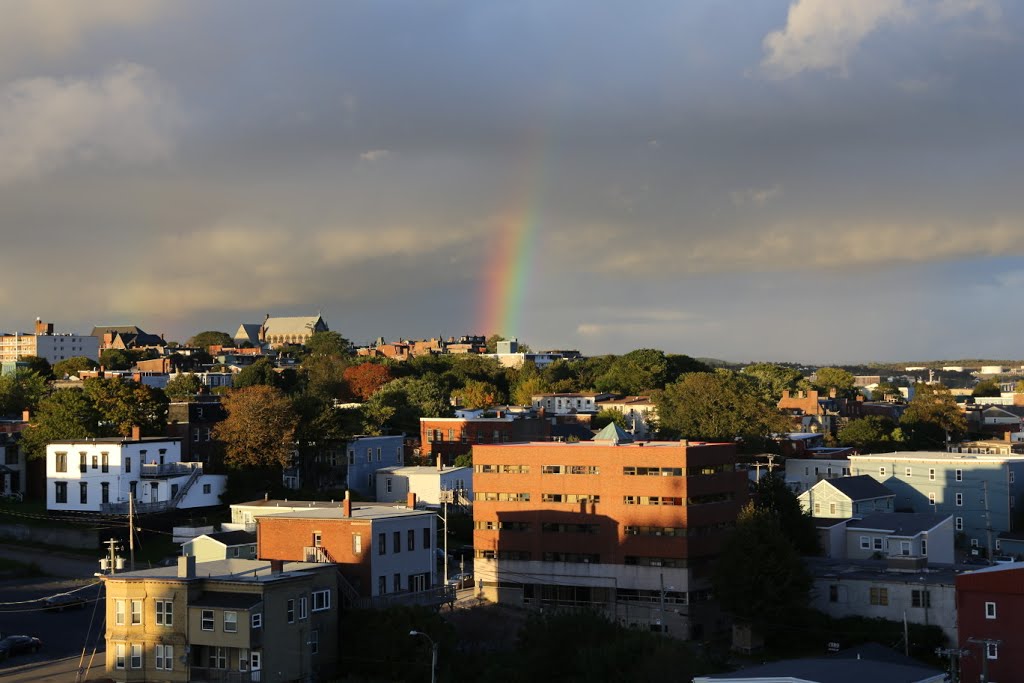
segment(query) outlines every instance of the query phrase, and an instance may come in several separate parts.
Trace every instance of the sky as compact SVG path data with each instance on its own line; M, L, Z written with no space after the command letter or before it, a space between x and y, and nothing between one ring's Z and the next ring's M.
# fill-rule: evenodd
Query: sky
M0 0L0 331L30 330L36 316L55 323L58 332L86 332L94 325L130 324L183 341L196 332L281 316L322 314L330 327L353 341L495 333L517 337L535 349L576 348L589 355L647 347L717 359L830 363L962 358L1022 358L1024 256L1024 4L1002 0L651 0L640 3L584 0L371 0L281 2L258 0Z

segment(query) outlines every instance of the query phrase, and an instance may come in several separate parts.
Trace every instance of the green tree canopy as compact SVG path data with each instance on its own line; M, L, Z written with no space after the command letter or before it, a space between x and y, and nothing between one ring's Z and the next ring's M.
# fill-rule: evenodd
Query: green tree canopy
M462 406L469 409L486 409L499 404L500 395L498 389L491 383L474 380L467 380L465 385L456 391Z
M629 426L624 414L621 410L613 408L606 408L598 412L591 420L591 429L598 430L602 429L611 423L614 423L624 430L628 430Z
M171 377L166 386L164 391L170 401L175 402L190 402L195 400L197 395L203 390L203 384L200 378L196 375L192 373L180 373Z
M837 391L837 396L853 396L856 392L854 385L854 374L840 368L832 367L822 367L817 370L813 382L813 386L821 392L826 393L833 389Z
M321 356L346 357L350 355L351 343L337 332L331 331L317 331L312 334L308 340L304 344L307 355L312 356Z
M802 374L796 369L786 366L768 363L756 363L743 368L742 373L753 377L757 380L764 398L776 404L781 398L784 391L797 389L798 385L803 378Z
M259 385L281 388L283 381L270 359L262 357L243 369L234 377L233 387L239 389Z
M197 348L206 349L211 346L234 347L234 338L226 332L209 330L211 331L207 331L199 332L188 340L188 346Z
M641 394L664 387L669 377L669 362L663 351L653 349L637 349L614 359L607 371L595 380L595 387L598 391L634 395Z
M9 415L20 414L25 410L34 411L40 402L50 391L49 383L45 377L34 371L23 369L19 369L15 374L0 375L0 415Z
M87 378L83 383L83 390L86 398L91 401L100 417L100 430L103 435L116 436L130 436L134 426L140 427L142 434L150 436L162 435L166 432L167 409L168 399L162 391L128 380L124 380L119 377Z
M762 630L774 623L783 623L789 613L807 606L812 580L798 552L784 532L777 516L768 511L750 504L739 513L736 527L713 566L712 583L716 597L723 608L737 619Z
M896 444L902 440L902 432L894 421L888 418L878 415L870 415L852 420L839 430L838 439L842 445L854 447L863 452L871 452L883 449L892 450Z
M445 389L436 379L426 378L402 378L394 380L380 388L365 404L365 411L368 432L378 434L400 432L414 434L419 432L419 418L424 417L447 417L451 415L451 409Z
M803 510L797 497L786 484L783 478L774 472L771 472L756 484L754 492L754 506L757 511L771 514L778 520L781 530L801 555L818 555L821 550L817 531L810 513Z
M513 389L511 400L514 405L527 406L531 405L533 396L547 392L547 388L542 376L536 375L521 380Z
M1001 395L1001 386L995 379L986 379L978 382L972 390L972 396L977 397L997 397Z
M229 468L238 469L250 468L279 470L289 464L296 446L295 437L298 419L291 402L278 388L264 385L253 385L225 394L222 403L228 416L214 427L214 436L225 443L225 463Z
M915 449L930 449L943 448L948 440L956 440L967 431L966 418L956 402L949 389L940 384L927 384L921 383L914 386L915 392L901 419L901 425Z
M113 370L128 370L134 365L135 359L129 352L119 349L106 349L101 352L99 361L100 365L106 369Z
M30 372L34 372L48 380L53 379L54 375L50 363L44 358L36 356L21 356L18 360L22 363L26 363L27 367L24 369Z
M46 445L53 441L69 439L82 439L101 436L100 415L92 401L87 398L83 390L76 388L57 391L41 400L28 428L22 432L22 446L31 459L45 457Z
M724 370L718 370L712 373L689 373L653 396L658 409L658 419L662 435L671 438L728 441L740 438L751 444L760 444L771 434L788 430L788 423L771 402L767 401L752 377Z
M98 367L98 363L84 356L77 356L60 361L53 365L53 375L57 378L76 376L82 371L94 370Z

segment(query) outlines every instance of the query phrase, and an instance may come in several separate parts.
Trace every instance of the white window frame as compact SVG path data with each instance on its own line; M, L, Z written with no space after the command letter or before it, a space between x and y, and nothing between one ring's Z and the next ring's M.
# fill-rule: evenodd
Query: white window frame
M930 468L929 471L929 480L930 480L934 481L936 477L936 471L934 468Z
M251 629L257 629L262 628L262 612L254 612L251 616Z
M331 609L331 593L330 589L316 590L312 594L313 612L325 611Z
M156 600L156 624L160 626L170 627L173 626L173 600Z
M860 548L862 549L871 550L871 541L869 536L865 536L861 535L860 538Z
M963 522L963 517L955 517L955 531L962 531L964 527Z
M210 610L205 609L201 611L201 630L205 632L214 632L216 620L214 610L210 609ZM207 628L207 624L209 624L209 628Z
M115 661L114 668L118 670L124 670L126 667L126 647L125 643L115 643Z
M288 599L286 602L286 619L287 623L291 624L295 622L295 599Z
M955 470L955 480L959 482L963 482L963 470L959 468Z
M886 468L883 466L879 468L879 476L881 477L885 477L886 475Z
M990 642L986 642L986 659L991 660L998 660L998 643Z
M134 643L130 647L130 652L129 669L143 669L143 659L142 644Z
M131 615L130 621L131 625L142 625L143 621L143 601L140 599L133 599L130 601Z
M301 596L298 601L298 620L304 620L308 618L308 598L305 596Z
M232 610L225 610L223 614L223 631L226 633L236 633L238 621L237 616L237 612Z
M929 504L931 505L935 505L936 503L936 495L933 491L928 494L929 500Z
M157 644L155 647L155 668L158 670L173 671L173 645L165 645Z
M310 650L312 655L318 654L319 650L319 629L312 629L310 633Z
M115 599L115 625L122 626L126 625L126 601L123 599Z
M963 494L959 492L955 494L955 505L959 507L963 506Z
M997 606L996 602L985 602L985 618L988 620L993 620L997 618Z

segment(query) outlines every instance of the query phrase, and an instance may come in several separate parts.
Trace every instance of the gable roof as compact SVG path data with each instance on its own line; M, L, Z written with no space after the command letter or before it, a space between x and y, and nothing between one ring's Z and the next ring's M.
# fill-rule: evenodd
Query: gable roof
M259 335L262 325L257 323L251 324L242 323L234 335L234 340L245 340L255 345L259 343Z
M233 546L251 544L257 543L257 537L256 533L242 530L235 531L219 532L208 534L204 534L205 537L209 538L228 546Z
M869 475L858 475L822 480L822 482L830 485L849 498L854 501L864 500L885 497L896 496L892 491Z
M266 335L301 334L308 334L316 331L319 329L327 330L327 326L320 314L313 316L283 317L271 317L265 320Z
M624 443L631 443L634 441L633 437L622 429L615 422L611 422L595 435L592 440L594 442L609 442L613 444Z

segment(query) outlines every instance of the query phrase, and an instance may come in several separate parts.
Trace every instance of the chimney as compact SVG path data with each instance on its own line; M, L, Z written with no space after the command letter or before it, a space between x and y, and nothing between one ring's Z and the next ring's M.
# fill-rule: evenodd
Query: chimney
M436 465L437 469L438 473L439 472L443 471L443 457L440 453L437 457Z
M789 399L790 397L790 391L785 389L782 393L782 399Z
M837 388L833 387L829 389L829 398L833 399L837 397Z
M278 559L270 559L270 569L272 574L280 574L283 572L284 560Z
M27 409L22 411L22 420L25 422L29 422L30 420L31 415L31 411Z
M410 491L407 496L406 506L411 509L415 509L416 507L417 497L415 493Z
M141 439L141 427L137 425L133 425L131 432L131 438L133 441L137 441Z
M352 507L351 502L350 493L347 489L345 492L345 497L342 503L343 515L345 517L352 517Z
M196 578L196 556L179 556L177 564L177 578Z

